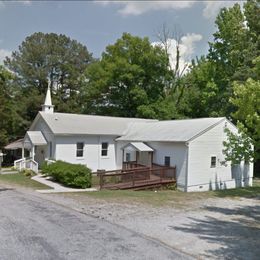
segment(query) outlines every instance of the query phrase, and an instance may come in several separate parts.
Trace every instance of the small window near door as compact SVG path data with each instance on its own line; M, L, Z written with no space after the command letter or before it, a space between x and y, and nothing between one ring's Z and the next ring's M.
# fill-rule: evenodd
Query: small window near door
M170 166L170 157L169 156L165 156L164 159L164 165L166 166Z
M76 157L83 157L84 151L84 143L82 142L78 142L77 144Z
M108 143L106 142L102 142L101 156L107 156L108 154Z
M216 168L216 156L212 156L211 159L211 168Z
M131 154L130 153L126 153L126 162L130 162L131 160Z

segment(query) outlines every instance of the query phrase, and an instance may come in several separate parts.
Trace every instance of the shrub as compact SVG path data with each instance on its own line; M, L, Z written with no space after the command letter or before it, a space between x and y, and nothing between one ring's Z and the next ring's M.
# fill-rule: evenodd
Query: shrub
M37 174L35 172L29 169L22 169L21 172L24 176L29 177L35 176Z
M91 187L91 183L92 175L91 170L86 167L83 165L77 164L73 164L62 161L56 161L56 162L49 164L45 163L42 167L42 172L44 175L52 177L54 180L63 184L66 186L78 188L86 188Z

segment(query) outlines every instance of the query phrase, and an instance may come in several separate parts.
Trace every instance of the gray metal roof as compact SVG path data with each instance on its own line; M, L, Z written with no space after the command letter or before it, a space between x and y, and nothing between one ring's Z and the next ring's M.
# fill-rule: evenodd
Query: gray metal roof
M128 128L132 123L139 122L149 122L153 121L156 122L157 120L146 119L130 118L113 117L105 116L85 115L81 114L57 113L49 113L39 112L40 114L54 134L59 134L78 135L83 134L98 135L112 135L119 136L123 135Z
M47 145L47 142L43 135L41 131L27 131L27 132L24 139L24 143L27 143L29 141L32 143L30 144L37 145Z
M126 149L126 151L128 147L132 147L131 148L133 147L135 151L136 150L142 152L150 152L155 151L152 148L142 142L131 142L129 143L121 149Z
M211 118L189 119L180 120L162 121L143 123L135 123L130 126L125 135L121 136L116 140L131 141L163 141L182 142L186 142L208 130L210 128L216 125L226 118L222 117L220 118Z
M10 143L4 147L4 149L9 150L13 150L20 149L22 148L23 140L24 139L19 139L15 141L11 143Z

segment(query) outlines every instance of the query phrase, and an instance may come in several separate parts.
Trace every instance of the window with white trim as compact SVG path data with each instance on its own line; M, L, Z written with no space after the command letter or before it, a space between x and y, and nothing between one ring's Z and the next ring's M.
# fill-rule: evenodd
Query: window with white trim
M84 143L82 142L77 142L76 147L76 157L83 157L84 153Z
M102 142L101 147L101 156L108 156L108 142Z
M211 156L211 166L209 167L214 168L216 168L216 163L217 161L216 156Z

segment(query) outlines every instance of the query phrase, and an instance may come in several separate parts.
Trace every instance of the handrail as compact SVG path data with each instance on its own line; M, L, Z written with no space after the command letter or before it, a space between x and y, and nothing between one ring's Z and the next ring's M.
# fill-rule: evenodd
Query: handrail
M22 158L14 161L14 166L17 170L21 171L23 169L30 169L37 173L38 173L38 163L34 160L30 158L31 159Z
M30 169L34 171L36 173L38 173L38 164L35 160L31 159L27 160L30 162Z
M14 167L20 171L24 168L24 166L26 159L24 158L19 159L14 161Z
M161 184L165 179L169 179L174 180L176 179L176 166L172 167L165 166L163 167L158 167L152 168L150 167L136 168L124 170L120 170L108 171L99 172L100 184L100 190L108 184L110 187L113 182L116 186L120 181L121 185L123 183L132 183L132 187L135 187L136 183L140 181L144 181L149 182L151 178L151 176L158 176L157 179ZM105 179L106 180L111 183L110 184L106 183Z

